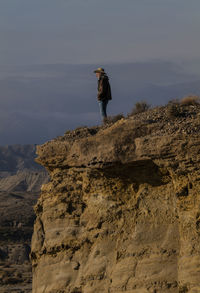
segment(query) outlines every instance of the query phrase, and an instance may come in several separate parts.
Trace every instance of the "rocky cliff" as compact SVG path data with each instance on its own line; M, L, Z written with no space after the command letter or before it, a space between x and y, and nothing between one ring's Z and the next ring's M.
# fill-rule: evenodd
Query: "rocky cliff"
M32 240L33 293L58 293L129 292L141 293L188 292L196 293L200 291L200 162L200 106L181 105L175 114L169 106L153 109L106 126L93 128L83 128L70 132L37 148L37 162L46 167L51 177L51 181L42 187L42 192L35 208L36 218Z

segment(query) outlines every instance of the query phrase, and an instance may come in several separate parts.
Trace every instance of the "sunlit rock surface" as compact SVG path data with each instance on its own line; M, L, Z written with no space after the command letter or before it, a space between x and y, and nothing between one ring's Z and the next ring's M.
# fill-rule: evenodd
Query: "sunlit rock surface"
M154 109L103 127L83 128L70 132L37 148L37 162L46 167L51 177L51 181L43 186L41 195L35 207L36 218L32 240L33 293L58 293L127 292L143 293L187 292L200 293L200 172L199 168L200 158L200 106L181 106L179 116L171 118L168 106Z

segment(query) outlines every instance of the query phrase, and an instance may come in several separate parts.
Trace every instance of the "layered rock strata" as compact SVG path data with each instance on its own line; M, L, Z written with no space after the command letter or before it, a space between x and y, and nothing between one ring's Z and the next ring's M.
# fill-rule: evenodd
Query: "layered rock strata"
M127 119L122 119L114 124L99 128L85 128L70 132L37 148L37 162L45 166L51 177L51 181L42 187L42 192L35 208L36 218L32 240L33 293L61 293L126 292L141 293L190 292L195 293L200 292L200 174L199 166L200 160L200 140L199 136L200 124L200 107L186 107L181 111L185 114L172 120L168 118L167 107L154 109Z

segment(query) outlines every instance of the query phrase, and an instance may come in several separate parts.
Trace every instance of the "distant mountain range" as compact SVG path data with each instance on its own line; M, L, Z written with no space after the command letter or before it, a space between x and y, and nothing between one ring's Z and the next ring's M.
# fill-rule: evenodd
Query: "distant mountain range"
M35 193L39 192L42 184L48 181L48 176L45 170L38 164L34 160L35 156L35 145L9 145L7 146L1 146L0 149L0 191L5 191L12 192L16 191L25 192L35 192Z
M49 180L47 172L39 165L34 161L35 157L35 145L9 145L0 147L0 284L1 292L31 292L31 284L32 280L31 269L31 265L29 259L30 245L35 217L33 208L38 198L41 186Z
M18 171L23 171L24 169L35 170L40 170L44 169L33 160L36 156L35 151L37 146L33 145L8 145L6 146L0 146L0 172L9 172L14 173Z

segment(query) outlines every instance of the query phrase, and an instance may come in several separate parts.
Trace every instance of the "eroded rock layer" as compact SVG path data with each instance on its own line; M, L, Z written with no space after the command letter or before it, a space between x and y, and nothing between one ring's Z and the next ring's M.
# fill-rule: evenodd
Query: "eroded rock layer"
M35 209L37 217L32 240L33 293L61 293L126 292L141 293L150 292L155 293L174 292L200 292L200 173L199 169L200 155L200 142L199 133L200 125L199 106L181 109L185 114L171 121L167 115L168 108L157 108L140 115L121 120L112 125L94 129L83 128L64 135L37 148L38 162L47 168L52 180L42 187L42 192Z

